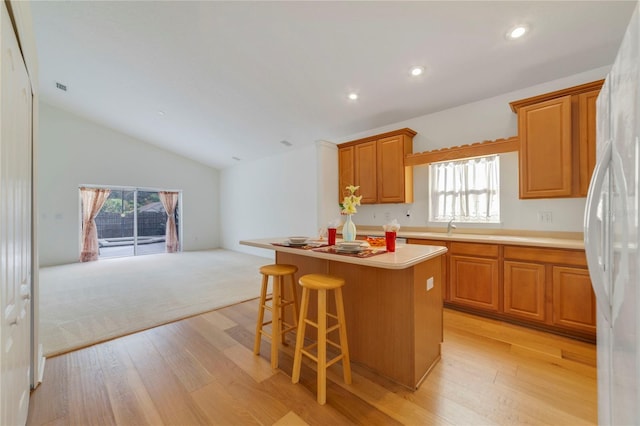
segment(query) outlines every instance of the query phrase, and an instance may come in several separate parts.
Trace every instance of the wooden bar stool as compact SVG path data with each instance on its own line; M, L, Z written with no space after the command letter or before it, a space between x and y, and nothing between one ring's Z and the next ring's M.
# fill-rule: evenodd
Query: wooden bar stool
M300 314L297 335L292 376L292 382L297 383L300 377L301 363L303 354L317 363L317 400L319 404L326 404L326 369L337 361L342 360L343 376L346 384L351 384L351 374L342 291L342 287L345 283L344 279L326 274L309 274L302 276L299 280L299 284L303 287ZM318 316L316 324L307 318L310 290L318 290ZM304 347L305 324L316 327L318 332L317 342ZM327 312L327 290L333 290L336 304L336 315ZM342 353L327 362L327 343L339 349ZM328 339L327 335L338 328L340 344ZM327 327L327 316L337 321L335 325ZM315 356L309 351L317 347L317 355Z
M298 312L298 301L294 275L298 270L297 266L284 264L271 264L260 267L260 272L262 275L262 283L260 300L254 347L254 355L260 355L261 336L265 336L271 339L271 367L275 370L278 366L278 352L279 342L285 345L285 333L297 330ZM286 323L284 319L285 315L285 308L290 305L293 309L292 317L293 319L293 324ZM290 300L285 298L284 287L285 281L285 277L289 277L289 281L292 297ZM264 317L265 309L271 311L271 321L264 322ZM269 298L268 293L269 276L273 277L272 293ZM271 323L271 334L266 332L263 327ZM272 303L267 304L268 300Z

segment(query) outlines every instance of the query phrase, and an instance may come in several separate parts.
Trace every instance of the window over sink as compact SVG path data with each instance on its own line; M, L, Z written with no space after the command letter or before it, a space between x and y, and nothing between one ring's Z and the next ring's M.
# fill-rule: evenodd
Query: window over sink
M498 154L457 160L432 163L429 166L429 220L433 222L449 222L447 221L474 223L500 223L500 199L499 158Z

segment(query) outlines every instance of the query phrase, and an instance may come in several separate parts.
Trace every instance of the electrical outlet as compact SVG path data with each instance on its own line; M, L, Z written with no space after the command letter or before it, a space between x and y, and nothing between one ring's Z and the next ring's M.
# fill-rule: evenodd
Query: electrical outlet
M551 211L539 211L538 214L538 221L541 223L552 223L553 220Z
M426 291L427 291L431 290L434 286L434 279L435 278L431 277L427 279L426 284Z
M389 221L391 216L391 213L387 211L387 212L384 213L385 219L387 221Z

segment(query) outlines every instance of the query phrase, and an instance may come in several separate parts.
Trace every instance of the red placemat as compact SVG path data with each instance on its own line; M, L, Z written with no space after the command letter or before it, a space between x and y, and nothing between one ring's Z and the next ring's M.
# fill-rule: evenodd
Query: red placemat
M380 254L386 253L385 249L368 248L356 253L339 252L335 246L330 246L326 247L314 248L313 251L323 252L326 253L342 255L354 257L365 258L374 256Z

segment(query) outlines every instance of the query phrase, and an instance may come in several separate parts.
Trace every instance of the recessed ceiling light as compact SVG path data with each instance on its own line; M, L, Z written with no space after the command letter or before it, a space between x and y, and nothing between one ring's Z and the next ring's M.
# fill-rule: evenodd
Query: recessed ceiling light
M507 32L506 37L509 39L517 39L521 37L527 33L528 31L528 27L524 25L518 25Z
M283 140L279 142L285 146L292 146L292 143L286 140Z
M348 94L348 98L351 100L357 100L359 96L358 95L357 93L353 92Z
M410 72L412 76L418 76L423 74L424 72L424 67L420 66L416 66L412 68Z
M236 161L241 161L241 158L240 158L236 156L232 156L232 159Z
M158 110L157 113L159 116L164 116L165 114L165 112L161 110Z

